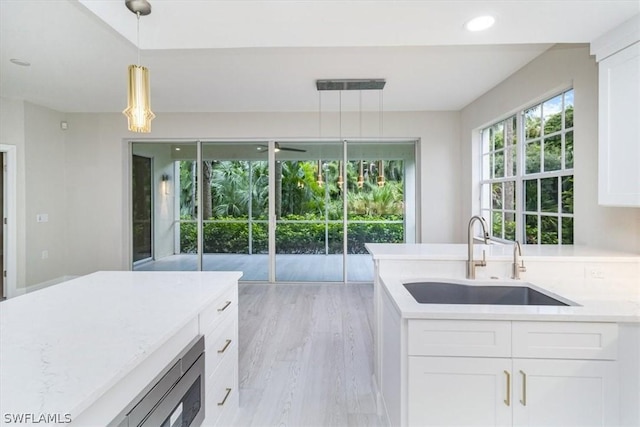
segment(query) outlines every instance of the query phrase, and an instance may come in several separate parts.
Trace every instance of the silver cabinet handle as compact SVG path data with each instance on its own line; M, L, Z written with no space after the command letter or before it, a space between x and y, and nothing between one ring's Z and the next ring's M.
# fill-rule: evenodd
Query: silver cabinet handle
M218 312L221 312L225 310L231 303L231 301L227 301L224 306L218 309Z
M224 353L229 346L231 344L232 340L227 339L225 344L222 349L218 350L218 353Z
M222 406L224 405L232 390L231 388L228 388L227 387L225 396L222 401L218 403L218 406Z

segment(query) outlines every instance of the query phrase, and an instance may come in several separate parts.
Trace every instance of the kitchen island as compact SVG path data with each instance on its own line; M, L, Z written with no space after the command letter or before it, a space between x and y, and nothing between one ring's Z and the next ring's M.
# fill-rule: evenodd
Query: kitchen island
M476 280L465 280L468 245L415 244L411 245L366 244L375 264L375 362L374 379L379 391L379 410L391 425L622 425L629 426L640 425L640 415L637 403L640 399L640 256L576 247L523 246L521 258L526 267L519 280L511 280L514 248L508 245L474 245L474 259L482 259L482 250L486 253L487 267L477 267ZM433 281L475 285L507 284L522 286L529 282L532 286L571 304L566 306L443 304L419 304L405 287L404 283Z
M193 339L204 334L206 349L218 344L213 329L217 330L233 341L229 347L227 362L206 359L212 376L220 365L237 385L237 283L241 272L98 272L0 303L0 408L2 425L15 424L22 419L22 424L51 425L106 426L131 405L133 400L154 381ZM205 425L214 425L220 409L209 411L210 401L205 401ZM237 408L237 387L233 384L233 393L227 398L228 406ZM209 394L205 399L220 399L207 383ZM219 313L223 313L230 318L226 322Z

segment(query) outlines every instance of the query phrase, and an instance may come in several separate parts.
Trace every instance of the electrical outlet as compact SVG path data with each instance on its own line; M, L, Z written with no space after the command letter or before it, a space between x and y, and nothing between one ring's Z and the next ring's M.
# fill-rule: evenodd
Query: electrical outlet
M601 268L595 267L590 267L589 270L589 277L593 279L604 279L605 277L604 272Z
M48 259L49 253L48 255L48 250L43 250L41 254L42 259L45 260L43 259Z

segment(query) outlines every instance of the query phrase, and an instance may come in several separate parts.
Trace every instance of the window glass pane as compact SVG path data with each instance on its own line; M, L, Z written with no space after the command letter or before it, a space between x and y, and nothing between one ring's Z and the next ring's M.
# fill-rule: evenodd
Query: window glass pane
M569 217L561 217L562 227L562 244L574 244L573 235L573 218Z
M499 151L495 153L495 162L494 177L504 177L504 151Z
M502 229L502 213L500 212L493 212L492 219L492 236L495 237L499 238L503 238Z
M504 238L508 240L515 241L516 228L515 217L515 213L506 212L504 216Z
M526 167L525 169L527 174L540 172L541 152L540 142L534 142L526 144Z
M548 135L552 133L560 131L562 128L562 94L545 102L542 107L544 116L544 134Z
M541 216L541 244L558 244L558 217Z
M574 90L570 90L565 92L564 96L565 120L565 128L573 128L573 121L574 99Z
M489 129L489 151L494 151L495 149L495 129L496 128L492 127L490 128Z
M506 136L506 145L515 145L517 142L517 127L516 115L506 120L505 124Z
M545 138L544 143L544 171L555 171L561 169L561 136L562 135L558 134L549 138Z
M525 215L525 240L526 244L538 244L538 215Z
M563 213L573 213L573 176L562 177L562 202L561 207Z
M490 176L487 178L494 178L495 174L494 176L494 154L490 154L489 157L489 166Z
M565 168L570 169L574 167L573 143L573 131L565 133Z
M516 176L516 146L510 145L505 148L504 157L505 164L504 168L505 176Z
M504 196L503 194L504 205L504 209L509 210L515 210L516 208L515 181L504 182L503 186Z
M541 212L558 212L558 177L553 177L551 178L544 178L540 179L541 189L540 187Z
M495 125L494 124L493 130L494 146L494 150L498 150L504 147L504 122L503 124L502 122Z
M540 105L539 105L525 111L525 134L526 140L528 140L540 137L541 133L541 109Z
M483 184L481 187L481 206L483 209L487 209L491 207L491 184Z
M489 128L487 128L482 130L481 134L482 142L482 153L485 154L491 151L490 143L491 141L491 133Z
M492 208L495 209L501 209L502 207L502 183L493 183L492 186Z
M487 155L483 155L482 160L482 175L483 179L489 179L491 176L491 171L490 166L491 160L490 162L491 155L489 154Z
M537 180L528 180L524 181L525 205L525 210L527 211L534 212L538 210L537 182Z

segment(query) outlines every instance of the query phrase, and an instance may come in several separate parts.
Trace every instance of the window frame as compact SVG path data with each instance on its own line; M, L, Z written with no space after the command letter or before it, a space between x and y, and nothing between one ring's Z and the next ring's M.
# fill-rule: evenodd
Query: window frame
M480 136L479 209L480 214L488 220L490 240L501 243L511 243L515 242L506 237L505 220L507 213L513 213L515 221L515 240L530 244L541 244L543 217L557 217L557 231L558 241L555 245L563 245L563 233L562 220L572 220L572 245L575 240L575 203L572 202L571 211L566 213L563 209L563 188L564 178L568 177L572 178L572 185L575 190L575 118L570 127L566 127L566 113L568 105L575 109L575 93L573 87L566 87L549 94L538 101L534 102L479 129ZM507 175L506 166L502 177L494 177L495 163L485 161L485 155L494 156L496 152L490 141L490 130L498 125L503 124L503 145L501 149L506 154L506 123L515 118L515 141L513 145L516 153L515 170L514 175ZM548 134L544 134L544 104L561 96L561 118L560 129ZM555 212L542 211L541 180L546 178L557 178L557 208ZM545 140L560 135L560 169L545 172ZM540 108L540 134L534 138L526 139L526 113L536 108ZM526 173L527 145L536 142L540 144L540 170L536 172ZM537 188L536 195L537 202L536 211L526 210L525 181L536 181ZM504 186L505 182L514 182L515 190L515 210L505 208L504 203ZM527 242L526 227L526 215L535 215L537 219L537 234L535 243ZM493 208L493 184L503 183L502 203L500 208ZM501 236L493 236L494 215L498 211L502 216ZM567 133L572 134L571 167L567 167ZM567 103L567 94L572 91L571 105ZM487 166L491 169L487 175Z

